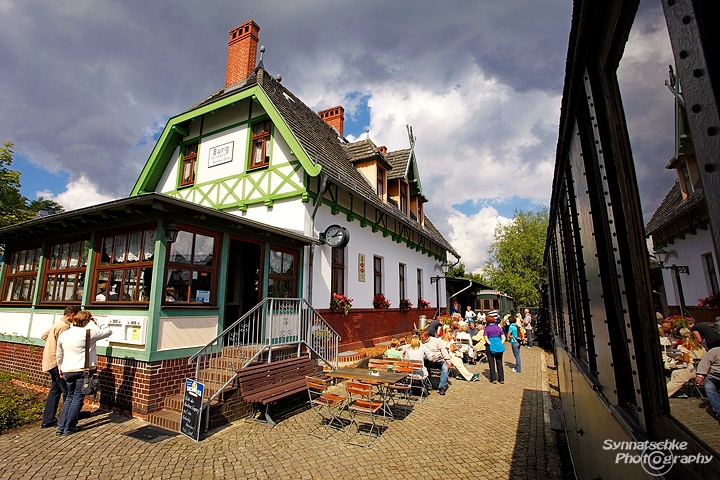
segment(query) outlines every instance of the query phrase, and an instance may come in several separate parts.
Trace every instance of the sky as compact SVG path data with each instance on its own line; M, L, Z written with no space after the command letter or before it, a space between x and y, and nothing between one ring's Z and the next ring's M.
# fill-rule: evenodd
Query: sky
M224 86L229 30L252 18L260 27L260 45L265 45L264 65L269 73L282 75L284 85L315 111L342 104L346 111L345 135L350 141L367 137L391 151L409 148L406 125L411 125L416 139L416 156L426 204L425 213L461 255L467 271L477 271L487 260L496 225L508 222L517 210L538 211L549 204L572 8L571 0L381 1L317 0L212 1L0 0L0 140L15 143L14 168L21 171L22 193L29 198L51 198L69 210L128 196L166 121ZM672 57L659 1L643 1L619 73L646 222L676 178L664 167L673 155L672 96L663 85Z

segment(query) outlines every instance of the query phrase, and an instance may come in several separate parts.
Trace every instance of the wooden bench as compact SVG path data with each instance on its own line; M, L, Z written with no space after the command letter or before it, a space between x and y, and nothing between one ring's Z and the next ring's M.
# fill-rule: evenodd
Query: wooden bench
M250 366L239 371L237 378L240 393L244 401L253 403L253 413L249 420L272 426L276 424L270 415L270 406L282 399L307 391L306 376L313 375L315 370L314 362L308 357L297 357L289 359Z

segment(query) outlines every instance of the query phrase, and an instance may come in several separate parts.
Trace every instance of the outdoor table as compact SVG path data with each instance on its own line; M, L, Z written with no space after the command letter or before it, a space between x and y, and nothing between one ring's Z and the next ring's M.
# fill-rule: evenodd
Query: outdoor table
M388 404L388 385L394 384L407 377L407 373L401 373L377 370L377 375L372 375L370 370L366 368L347 368L329 372L326 374L333 378L361 381L362 382L377 385L382 399L383 406L382 410L384 415L394 419Z

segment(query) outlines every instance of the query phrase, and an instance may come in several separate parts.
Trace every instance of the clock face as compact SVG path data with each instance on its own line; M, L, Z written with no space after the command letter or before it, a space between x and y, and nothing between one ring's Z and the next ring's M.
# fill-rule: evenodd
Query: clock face
M326 229L325 234L325 240L326 244L333 247L337 247L346 245L349 239L349 235L345 229L337 225L331 225Z

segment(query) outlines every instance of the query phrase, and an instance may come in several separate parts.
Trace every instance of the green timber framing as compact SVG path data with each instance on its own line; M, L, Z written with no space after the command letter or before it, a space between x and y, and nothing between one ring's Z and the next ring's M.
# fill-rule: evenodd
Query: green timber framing
M157 187L178 146L244 124L257 121L249 115L247 119L183 141L183 137L190 135L186 125L194 119L248 99L259 103L273 123L275 134L279 134L289 146L291 154L296 160L284 165L258 170L253 170L228 177L174 190L166 194L220 210L236 208L241 211L247 210L249 204L263 204L270 208L276 200L300 197L304 203L311 198L317 202L317 193L322 166L312 161L293 134L272 102L258 84L236 93L184 113L170 119L157 142L131 193L135 195L152 191ZM337 184L334 193L328 192L331 198L324 197L322 203L330 206L333 214L344 213L349 221L359 220L362 227L370 226L374 232L380 231L385 238L389 236L397 243L405 242L408 247L422 252L439 260L444 259L447 248L434 241L430 237L408 221L403 223L398 217L403 214L399 211L394 215L380 209L369 202L348 192L349 204L338 201ZM421 195L419 179L414 157L407 164L413 163L414 181L410 184ZM305 187L291 181L290 174L299 172L303 168ZM253 192L260 190L260 181L268 180L268 186L261 195L251 198ZM309 189L312 177L319 180L315 193ZM293 186L293 191L278 193L281 187L289 184ZM270 178L278 178L279 184L273 186ZM241 194L235 194L234 189L239 186L242 190ZM361 203L362 209L358 210L356 203Z

